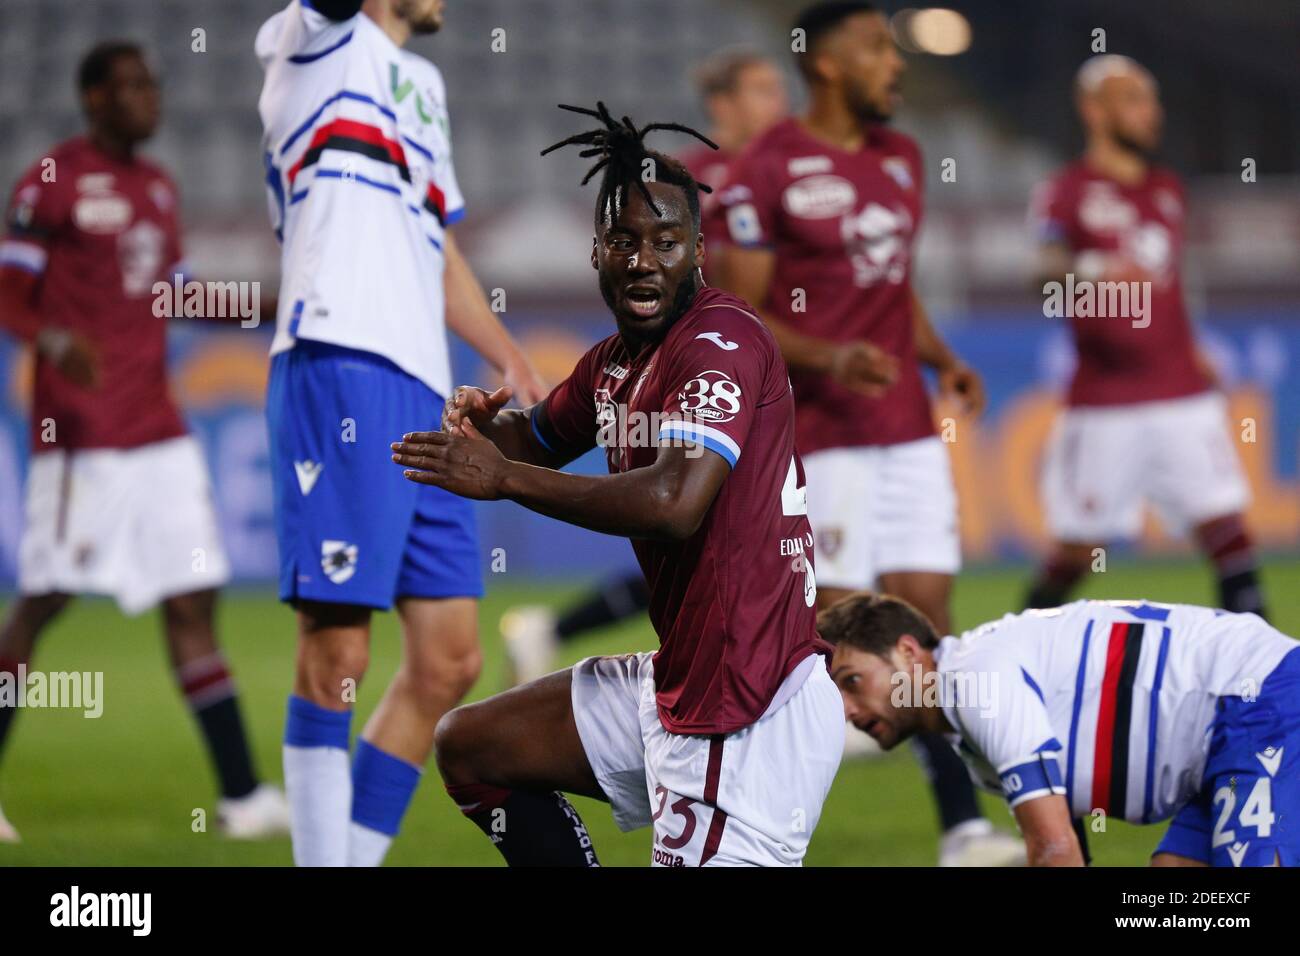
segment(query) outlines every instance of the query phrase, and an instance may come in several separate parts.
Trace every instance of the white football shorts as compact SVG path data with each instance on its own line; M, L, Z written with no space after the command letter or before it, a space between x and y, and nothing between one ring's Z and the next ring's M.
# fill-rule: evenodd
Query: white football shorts
M857 590L875 587L879 574L910 571L956 574L961 564L957 501L948 452L938 435L893 445L827 449L803 457L807 486L808 516L815 535L815 562L818 585L829 588Z
M221 543L207 468L199 445L192 436L183 436L128 449L51 450L32 455L27 478L24 530L19 548L19 588L23 594L67 593L112 595L126 614L142 613L165 598L221 586L230 579L229 563Z
M652 864L658 866L800 866L842 756L845 730L843 702L821 655L811 655L784 681L767 713L752 725L731 734L707 736L672 734L664 729L657 714L651 653L586 658L572 669L572 703L580 738L593 771L612 806L614 820L623 832L653 825Z
M1073 407L1059 416L1046 449L1041 491L1049 529L1055 539L1073 543L1097 543L1136 538L1142 531L1144 504L1151 503L1166 528L1179 535L1208 520L1243 511L1249 503L1249 490L1228 427L1226 402L1220 393L1213 392L1177 399L1109 407Z

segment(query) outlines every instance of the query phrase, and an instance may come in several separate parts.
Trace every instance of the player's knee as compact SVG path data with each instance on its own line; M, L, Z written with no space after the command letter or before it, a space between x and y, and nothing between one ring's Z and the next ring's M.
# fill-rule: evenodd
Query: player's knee
M350 701L355 699L354 693L369 665L369 651L365 642L308 642L300 654L298 672L298 687L301 695L322 706L332 706L340 700Z
M462 785L477 782L474 763L476 749L476 719L473 707L457 707L444 714L435 727L434 748L435 760L446 785Z
M475 646L459 653L438 655L430 658L407 661L403 667L403 678L407 683L413 697L419 702L440 710L445 709L447 701L457 702L467 694L481 673L483 660L481 651Z

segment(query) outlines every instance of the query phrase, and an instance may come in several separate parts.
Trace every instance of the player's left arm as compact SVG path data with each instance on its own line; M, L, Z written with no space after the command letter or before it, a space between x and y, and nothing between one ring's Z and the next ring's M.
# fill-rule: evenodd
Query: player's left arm
M730 463L719 454L701 451L699 446L660 446L654 464L615 474L594 476L567 473L507 459L468 419L461 420L460 435L443 432L425 433L422 441L395 443L393 460L406 469L404 476L418 483L436 485L461 496L481 500L510 499L536 512L587 529L612 535L663 540L684 540L695 533L729 473Z
M927 310L915 290L911 290L914 338L918 358L921 362L935 370L938 376L941 393L958 398L966 414L977 416L985 409L986 397L983 383L979 374L956 355L934 328L929 318Z
M1073 828L1060 763L1061 745L1054 734L1040 688L1025 669L1016 662L978 652L951 673L952 708L944 711L971 751L980 754L995 769L1002 792L1025 838L1029 866L1083 866L1083 852Z
M525 355L489 306L483 290L449 230L444 236L446 316L447 325L501 373L522 405L529 406L545 397L548 391Z

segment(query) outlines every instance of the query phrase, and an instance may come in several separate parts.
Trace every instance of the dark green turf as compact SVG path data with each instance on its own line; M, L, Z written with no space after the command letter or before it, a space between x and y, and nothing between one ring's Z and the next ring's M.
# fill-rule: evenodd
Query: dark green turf
M97 721L68 710L22 711L0 767L0 803L26 840L20 846L0 846L0 864L129 865L250 865L290 863L289 842L233 843L191 827L196 809L213 809L213 777L165 666L156 616L124 620L109 601L83 600L47 633L35 666L42 670L104 670L106 709ZM931 865L936 859L935 817L921 774L911 756L901 751L880 759L846 764L840 771L809 853L808 865ZM262 770L279 780L279 747L285 698L291 679L294 640L292 614L263 593L231 592L222 605L219 627L241 689ZM478 830L462 818L438 785L435 771L418 792L389 864L499 865L499 857ZM1196 563L1116 566L1091 580L1087 596L1214 603L1208 570ZM487 663L473 696L482 697L501 687L504 673L496 620L509 605L523 601L561 602L579 589L514 585L502 576L489 581L481 618ZM990 570L965 573L956 586L956 621L964 628L1016 608L1024 585L1024 571ZM619 834L601 803L577 800L604 864L643 865L649 857L648 831ZM1163 828L1111 824L1108 832L1091 836L1095 858L1101 865L1142 865ZM1300 635L1300 560L1269 561L1265 577L1278 627ZM378 617L370 674L359 707L363 719L396 664L397 636L391 615ZM567 649L567 662L589 654L651 648L655 640L647 625L639 620L577 642ZM984 803L992 819L1009 826L1009 815L999 800L989 796Z

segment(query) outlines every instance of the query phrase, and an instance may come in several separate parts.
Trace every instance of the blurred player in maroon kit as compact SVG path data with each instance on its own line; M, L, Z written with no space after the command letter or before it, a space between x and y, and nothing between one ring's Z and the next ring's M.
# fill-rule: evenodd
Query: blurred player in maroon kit
M817 3L799 15L793 35L805 43L795 58L811 92L807 113L780 123L749 146L734 162L719 201L733 241L725 250L722 284L759 307L790 365L796 404L799 448L808 472L809 516L817 538L820 607L828 606L855 590L874 588L902 597L922 610L942 633L950 633L949 600L953 577L960 565L956 496L947 451L937 434L921 365L934 369L942 392L957 398L970 416L982 410L981 379L952 353L933 328L911 285L912 252L923 210L924 171L915 141L886 127L897 107L903 66L884 16L865 3ZM1023 862L1023 847L982 818L969 777L952 748L939 736L923 736L916 745L935 788L943 831L940 865L993 865Z
M582 146L605 172L597 201L591 262L619 331L591 349L550 396L526 411L504 410L511 392L461 388L448 404L443 431L410 435L393 448L408 477L478 499L508 498L540 513L599 532L629 537L650 589L650 618L661 641L658 652L595 658L445 716L438 727L436 757L450 794L512 865L598 865L585 828L559 790L608 800L620 829L654 826L654 865L800 865L841 757L845 718L814 627L816 590L803 473L794 444L794 407L784 362L773 336L741 299L704 286L698 273L705 256L696 183L681 164L642 145L643 130L615 122L601 104L602 128L557 143ZM610 475L589 477L554 470L598 445L606 448ZM641 179L647 160L655 173L650 183Z
M1150 162L1161 136L1162 114L1155 81L1143 67L1125 56L1105 55L1088 59L1078 73L1075 93L1087 140L1085 153L1038 189L1030 215L1041 250L1040 275L1046 281L1060 281L1072 273L1075 281L1149 283L1148 312L1145 316L1075 317L1071 323L1078 359L1066 404L1048 447L1043 476L1043 498L1055 547L1026 601L1031 608L1063 604L1104 544L1140 535L1144 503L1150 502L1174 531L1190 529L1217 572L1220 605L1228 611L1264 613L1253 546L1243 516L1250 494L1230 435L1225 398L1216 390L1210 365L1197 348L1182 295L1180 270L1186 206L1182 184L1174 173Z
M722 247L728 240L725 221L712 212L729 163L743 147L789 113L783 74L771 60L752 50L734 49L719 52L703 61L695 72L695 85L711 121L707 135L719 148L702 145L684 152L678 157L696 181L716 191L701 194L702 230L708 255L702 268L706 281L713 282ZM516 682L525 683L551 671L558 644L592 630L612 624L644 611L650 598L643 574L635 573L610 579L558 615L547 606L535 605L513 608L502 617L501 630Z
M219 826L227 835L247 838L287 832L287 809L280 791L257 781L231 677L213 631L216 589L230 577L212 503L205 461L169 393L166 377L166 320L155 317L153 284L183 273L175 187L167 172L134 152L156 130L161 106L157 83L139 47L126 41L97 45L82 61L77 82L88 125L87 134L61 144L26 173L13 190L0 257L0 324L36 350L30 472L27 483L26 524L19 554L19 597L10 607L0 634L0 669L15 674L30 661L37 638L77 593L110 594L129 615L160 605L173 671L202 731L220 780ZM0 745L10 729L17 708L0 707ZM0 815L0 840L18 838Z

